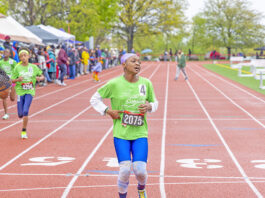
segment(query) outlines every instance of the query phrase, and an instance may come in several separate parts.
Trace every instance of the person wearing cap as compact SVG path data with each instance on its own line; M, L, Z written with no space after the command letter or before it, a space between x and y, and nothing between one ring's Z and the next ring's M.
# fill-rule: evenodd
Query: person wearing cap
M9 49L11 54L10 58L14 59L12 58L14 58L13 53L12 47L10 43L11 39L11 37L7 35L8 36L5 36L4 40L5 38L5 43L4 41L3 45L6 50L8 48Z
M147 79L138 75L141 69L140 57L132 53L126 53L121 58L121 63L123 68L124 74L111 80L107 83L98 89L96 93L91 98L90 102L94 109L102 115L109 115L113 120L113 129L114 145L120 168L118 179L118 190L120 198L126 198L131 170L131 165L138 182L138 193L140 198L147 198L145 187L147 180L147 170L146 170L148 151L148 128L146 118L146 112L155 112L158 107L158 102L156 99L152 83ZM111 108L105 105L101 99L109 98L111 101Z
M18 96L17 101L17 105L18 117L23 119L23 124L21 134L21 138L24 139L28 138L26 129L28 124L28 117L30 106L35 95L35 89L36 81L40 81L44 80L44 76L42 74L42 70L37 66L33 64L29 63L30 52L29 49L21 47L18 53L21 63L16 65L16 66L13 71L12 74L11 78L13 83L16 83L15 89Z

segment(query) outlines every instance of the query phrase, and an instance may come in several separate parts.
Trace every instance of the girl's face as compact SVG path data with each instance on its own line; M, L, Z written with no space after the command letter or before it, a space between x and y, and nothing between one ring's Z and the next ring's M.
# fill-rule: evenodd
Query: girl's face
M136 55L134 56L133 56L127 59L125 63L124 62L123 66L125 70L126 71L133 74L138 74L140 72L141 68L141 63L140 58Z
M25 52L22 52L19 57L22 62L22 63L26 63L27 65L29 58L29 54Z

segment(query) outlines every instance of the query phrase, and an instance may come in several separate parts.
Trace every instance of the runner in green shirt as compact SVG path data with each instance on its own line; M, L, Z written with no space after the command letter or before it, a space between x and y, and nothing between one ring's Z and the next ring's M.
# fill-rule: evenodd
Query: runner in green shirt
M9 77L10 78L12 74L12 72L17 63L12 59L9 57L11 56L10 51L9 49L5 49L4 52L4 59L0 60L0 69L4 70L5 72ZM7 98L3 99L4 115L2 118L2 119L7 120L9 117L7 110L8 110L7 105ZM13 85L10 90L9 96L10 94L10 100L13 101L15 100L15 90Z
M26 130L28 122L28 114L31 103L35 94L35 87L36 81L39 81L44 80L44 76L42 74L42 70L40 69L35 65L28 62L30 56L29 53L30 53L28 49L26 48L21 48L19 51L19 57L21 61L21 64L18 64L13 71L12 76L11 78L13 83L16 83L15 89L18 96L17 103L18 114L19 118L23 118L23 126L21 134L21 138L24 139L28 138Z
M146 120L146 112L154 112L157 110L158 104L151 81L145 78L138 76L141 68L140 58L135 54L128 53L123 55L121 58L121 62L124 70L124 75L118 77L111 80L106 84L100 88L98 90L92 97L90 101L95 110L101 113L101 115L108 114L113 120L114 127L113 128L114 144L120 168L118 180L119 198L125 198L127 195L127 191L129 182L129 178L131 170L131 162L133 165L133 170L136 176L138 183L138 193L140 198L145 198L147 197L145 189L147 174L146 167L148 151L148 143L147 139L148 135L148 128ZM101 100L105 98L111 98L111 108L107 107Z

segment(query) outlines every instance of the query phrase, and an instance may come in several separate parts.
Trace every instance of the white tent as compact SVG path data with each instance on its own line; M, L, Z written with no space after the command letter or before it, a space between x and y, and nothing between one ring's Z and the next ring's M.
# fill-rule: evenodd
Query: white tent
M39 25L37 26L44 30L51 33L52 34L60 38L60 42L68 40L75 40L75 36L71 34L64 32L51 26L45 26L41 24L42 25Z
M41 39L37 36L28 30L10 16L7 17L1 14L0 15L0 34L7 35L11 37L11 40L14 40L22 42L31 43L42 45L42 39Z

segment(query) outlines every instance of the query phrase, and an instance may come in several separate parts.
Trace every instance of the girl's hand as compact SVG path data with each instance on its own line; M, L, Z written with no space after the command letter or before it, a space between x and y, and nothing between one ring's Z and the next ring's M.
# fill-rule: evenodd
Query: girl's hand
M37 82L44 80L44 76L37 76L36 79Z
M106 115L107 114L113 119L120 119L120 113L123 113L123 111L117 110L113 110L109 109L106 111Z
M15 80L18 82L19 82L23 81L23 77L21 76Z
M142 105L138 106L139 111L141 114L145 114L147 111L151 111L152 110L152 106L148 103L144 104L140 104Z

